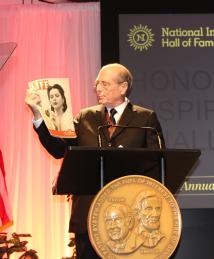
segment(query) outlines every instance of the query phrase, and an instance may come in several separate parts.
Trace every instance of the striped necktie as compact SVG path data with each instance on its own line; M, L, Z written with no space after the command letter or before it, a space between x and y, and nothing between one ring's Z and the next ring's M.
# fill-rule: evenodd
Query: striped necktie
M113 126L114 125L116 124L116 120L115 120L114 116L117 112L113 107L110 111L110 118Z

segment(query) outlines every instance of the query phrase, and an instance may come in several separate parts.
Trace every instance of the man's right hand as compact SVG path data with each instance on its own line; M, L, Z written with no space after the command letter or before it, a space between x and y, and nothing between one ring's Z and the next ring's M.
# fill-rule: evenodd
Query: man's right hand
M41 99L39 95L33 91L29 89L27 89L26 97L25 98L25 102L28 106L32 112L34 116L34 120L38 120L38 119L42 118L41 114L39 110L39 107L41 107Z

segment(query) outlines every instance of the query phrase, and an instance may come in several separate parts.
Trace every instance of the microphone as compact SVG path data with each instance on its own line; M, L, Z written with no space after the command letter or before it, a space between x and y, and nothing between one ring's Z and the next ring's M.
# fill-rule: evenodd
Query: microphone
M163 147L160 135L157 129L153 127L151 127L147 126L149 127L144 126L146 127L132 126L118 125L104 124L106 125L102 125L98 126L98 139L99 147L102 147L102 144L100 130L103 128L108 128L110 127L121 128L138 129L150 130L154 131L157 136L158 144L159 148L162 149L163 149Z

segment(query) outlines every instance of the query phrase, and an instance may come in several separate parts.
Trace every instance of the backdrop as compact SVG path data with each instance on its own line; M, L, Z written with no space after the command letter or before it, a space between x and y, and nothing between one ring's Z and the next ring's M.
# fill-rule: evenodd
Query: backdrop
M214 38L213 14L121 14L119 19L120 55L120 61L129 67L134 75L134 86L131 95L131 99L136 103L154 109L157 113L161 123L168 148L187 149L200 149L202 153L199 160L195 165L186 178L177 195L177 199L181 208L213 208L214 175L213 170L214 136L213 124L214 104L213 96L214 92L213 82Z
M70 205L64 196L52 196L52 184L57 174L61 161L53 159L42 147L32 127L32 116L24 102L28 81L46 77L68 77L70 81L70 88L74 115L83 107L95 104L96 100L92 87L100 65L100 8L99 3L73 3L52 5L43 3L22 5L23 4L0 5L0 42L14 42L18 44L13 54L0 72L0 95L1 99L0 112L1 116L0 131L0 147L3 153L9 197L12 208L14 224L7 232L30 233L33 238L26 238L29 242L28 247L37 250L40 258L58 259L69 254L67 244L69 243L68 228L70 213Z

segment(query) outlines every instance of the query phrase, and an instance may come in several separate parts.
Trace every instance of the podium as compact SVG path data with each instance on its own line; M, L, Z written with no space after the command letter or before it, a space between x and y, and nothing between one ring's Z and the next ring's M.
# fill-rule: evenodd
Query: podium
M117 178L128 175L145 175L163 183L162 179L164 176L164 185L170 190L172 194L176 193L189 172L196 163L201 153L199 149L157 149L129 148L106 148L84 147L69 147L64 157L64 159L60 169L54 191L54 194L94 195L106 184Z

